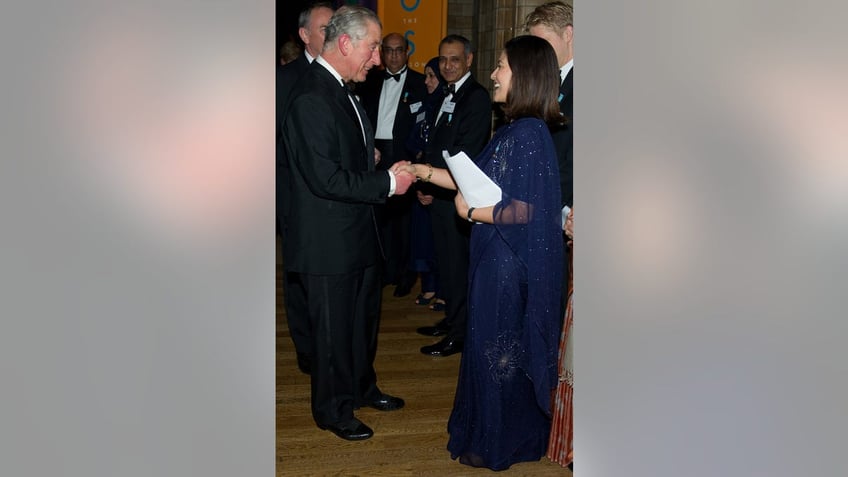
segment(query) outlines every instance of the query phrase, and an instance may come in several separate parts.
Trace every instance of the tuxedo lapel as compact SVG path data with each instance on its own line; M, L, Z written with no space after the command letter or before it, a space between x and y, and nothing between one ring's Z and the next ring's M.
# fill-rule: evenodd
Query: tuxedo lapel
M408 112L409 104L408 99L411 93L410 88L409 74L407 73L396 108L396 118L404 117ZM397 123L397 118L395 122Z
M470 86L474 79L473 75L467 79L459 89L455 91L449 101L456 104L460 102ZM453 113L442 112L434 128L437 129L445 123L446 123Z
M367 150L366 158L371 158L371 160L366 160L365 169L370 170L374 170L374 132L365 110L356 98L344 88L332 74L323 67L319 65L312 65L319 69L322 81L326 82L328 90L332 92L334 99L337 103L346 113L355 128L357 136ZM362 127L360 127L360 121L357 117L357 110L362 122ZM363 139L363 129L366 137Z
M341 89L339 94L337 94L337 98L339 102L339 104L343 107L351 121L357 126L357 129L359 129L359 120L357 119L357 115L354 104L351 102L351 98L345 90Z
M343 88L340 88L339 100L350 117L358 132L362 141L362 131L364 130L364 139L363 143L367 150L366 158L373 158L374 154L374 130L364 108L356 97L349 93ZM365 162L367 170L374 170L374 163L372 159ZM362 126L360 129L360 123L357 117L357 111L362 122Z
M350 96L358 111L362 121L362 126L365 133L365 144L367 151L366 157L367 161L367 170L371 171L375 170L374 160L369 160L374 157L374 137L375 137L373 128L364 108L359 101L359 100L352 96Z
M434 131L437 130L444 125L444 124L447 120L449 113L443 112L437 117L439 118L438 119L434 126ZM450 100L453 101L453 99ZM438 111L437 114L438 115Z
M560 92L566 95L570 95L573 90L573 67L563 80L560 86Z

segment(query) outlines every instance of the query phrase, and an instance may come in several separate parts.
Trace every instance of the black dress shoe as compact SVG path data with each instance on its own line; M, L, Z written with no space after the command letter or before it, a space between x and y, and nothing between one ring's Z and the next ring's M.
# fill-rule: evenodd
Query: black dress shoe
M463 346L463 340L452 339L447 337L432 345L421 347L421 353L433 356L448 356L462 352Z
M417 333L427 336L437 337L446 335L450 328L447 324L446 319L442 319L434 326L426 326L417 328Z
M305 374L310 375L311 373L311 358L308 354L297 352L297 363L299 370Z
M320 424L317 426L323 430L328 430L332 432L342 439L353 441L368 439L373 436L373 430L357 419L354 418L345 423L324 425Z
M392 411L400 409L404 407L405 403L402 398L391 396L387 394L383 394L381 397L375 400L365 403L365 407L370 407L382 411Z

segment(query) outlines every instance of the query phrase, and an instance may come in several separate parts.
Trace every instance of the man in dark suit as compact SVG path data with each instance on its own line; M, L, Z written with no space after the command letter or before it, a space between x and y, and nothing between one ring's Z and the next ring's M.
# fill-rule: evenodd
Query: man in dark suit
M314 349L311 378L311 400L313 417L320 428L330 430L343 439L358 440L370 438L374 432L354 416L354 410L363 406L389 411L403 408L404 400L380 392L373 365L376 352L380 308L379 245L373 207L392 195L405 193L415 178L409 172L375 171L373 128L361 105L345 88L347 82L363 82L369 69L380 64L381 23L372 10L357 6L344 6L333 15L326 27L324 49L295 86L287 103L283 129L287 154L291 169L289 227L284 253L285 269L299 274L305 291L313 335Z
M439 44L439 70L448 86L448 92L441 106L425 152L426 161L435 167L448 168L441 152L446 149L451 156L463 151L473 159L483 150L491 135L492 110L489 92L473 78L470 72L473 58L472 46L469 40L459 35L448 35ZM446 316L434 326L420 327L417 332L429 336L445 336L442 340L432 345L421 347L421 353L434 356L448 356L462 351L466 329L470 223L458 217L454 202L455 191L432 186L434 200L429 207L431 216L437 260L442 284L441 288L446 302Z
M555 1L538 6L525 19L525 29L530 34L547 40L554 48L560 68L561 85L558 98L561 112L566 119L565 125L552 131L552 136L557 152L560 175L563 215L563 225L568 212L573 205L573 125L572 121L573 111L573 10L572 6L559 1ZM563 236L564 257L563 270L563 295L562 311L564 312L568 293L570 249L567 244L567 238Z
M308 7L300 13L298 34L305 46L303 51L297 59L277 69L277 177L276 181L277 207L277 220L284 249L289 230L288 217L291 203L290 194L291 189L289 164L286 159L281 127L285 112L285 104L295 84L322 50L324 41L324 30L334 11L329 3L317 3ZM282 280L288 327L295 347L298 367L305 374L310 374L313 349L312 338L305 295L298 274L294 272L284 272Z
M375 143L382 156L376 168L386 170L399 161L411 159L405 147L405 143L415 123L416 116L423 113L423 101L426 96L426 87L424 83L424 74L408 69L408 41L399 33L390 33L383 38L380 54L386 69L372 69L361 88L357 88L369 119L375 125ZM410 219L413 195L394 196L387 200L385 206L378 208L378 220L381 230L381 238L386 258L382 282L397 284L393 296L404 296L409 294L416 275L408 270L410 251Z

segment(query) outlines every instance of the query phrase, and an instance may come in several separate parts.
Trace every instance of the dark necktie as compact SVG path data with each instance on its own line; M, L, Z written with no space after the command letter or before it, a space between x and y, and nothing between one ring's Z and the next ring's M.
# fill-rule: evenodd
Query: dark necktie
M396 81L398 82L400 81L401 73L392 74L387 71L385 73L385 80L392 78Z
M445 95L451 94L451 95L455 94L455 84L450 84L444 88L444 91Z

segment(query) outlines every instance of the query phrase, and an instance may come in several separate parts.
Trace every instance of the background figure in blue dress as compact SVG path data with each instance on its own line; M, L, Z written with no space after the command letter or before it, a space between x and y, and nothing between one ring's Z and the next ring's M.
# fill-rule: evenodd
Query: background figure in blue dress
M558 66L554 51L547 41L533 36L520 36L508 41L491 77L495 84L494 101L502 103L507 123L499 129L475 162L502 190L501 200L493 206L470 208L460 192L455 198L457 213L465 219L476 222L472 229L469 274L468 326L453 410L448 424L450 457L469 465L502 470L517 462L538 460L546 454L551 423L551 396L557 382L557 353L561 320L560 307L562 263L560 192L557 158L548 125L562 121L557 102ZM416 164L409 167L419 179L445 187L456 188L447 170Z
M420 305L428 305L432 302L437 303L442 300L439 296L440 285L434 246L434 240L429 210L427 208L433 201L431 186L421 182L414 184L416 199L413 203L410 237L411 256L409 270L420 273L421 279L421 291L418 295L415 302ZM446 85L440 73L438 57L433 57L425 66L425 83L428 93L415 119L415 124L405 146L416 162L420 162L429 139L429 132L435 122L438 110L444 98Z

